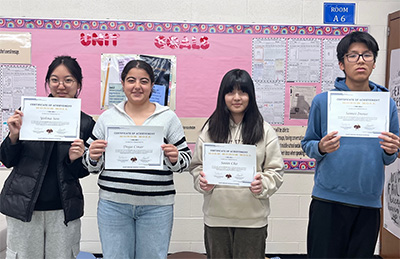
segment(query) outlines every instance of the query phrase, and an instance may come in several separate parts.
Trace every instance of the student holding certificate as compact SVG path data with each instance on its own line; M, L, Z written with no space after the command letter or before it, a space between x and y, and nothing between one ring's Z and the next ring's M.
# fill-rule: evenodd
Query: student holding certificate
M381 198L384 183L385 165L389 165L397 159L399 139L399 129L397 109L394 101L390 98L388 113L381 115L389 118L389 132L383 132L377 137L359 137L339 136L337 128L328 133L328 93L324 92L316 96L312 103L306 133L301 146L308 156L316 160L316 167L309 216L307 247L309 258L373 258L380 225L380 218ZM369 33L356 31L345 36L339 43L337 47L337 53L340 69L344 71L345 77L336 79L334 88L330 94L351 91L376 93L377 99L379 93L389 91L384 87L374 83L369 78L374 68L379 48L375 39ZM356 130L363 126L358 124L354 126ZM358 109L363 106L360 102ZM348 109L348 113L354 112ZM334 107L338 109L343 107Z
M150 258L154 259L167 257L173 219L173 208L175 192L173 180L173 172L181 172L189 166L191 159L191 152L187 145L182 125L175 113L165 106L150 102L150 98L155 79L152 67L146 62L139 60L132 60L126 64L121 74L121 81L127 100L122 102L101 114L93 131L93 136L88 141L90 147L85 156L84 162L90 172L100 173L98 183L100 187L98 209L97 213L99 230L104 259L119 258ZM128 169L104 169L107 153L117 149L107 149L106 132L117 125L120 129L124 126L129 126L133 129L143 127L150 134L151 127L157 128L162 127L160 143L151 147L135 144L129 144L128 140L138 143L132 130L126 132L127 144L121 146L119 152L125 154L134 146L130 163L135 164L146 149L162 149L164 153L161 169L148 168ZM125 132L117 131L120 136ZM133 152L137 152L141 154L137 156Z
M80 233L81 224L80 219L83 215L83 195L79 179L89 174L82 164L82 158L85 148L85 143L92 131L95 121L90 117L81 111L80 138L70 142L40 141L27 141L19 139L23 114L20 110L16 110L14 114L7 121L10 132L3 142L0 148L0 160L4 165L13 169L6 181L0 195L0 211L7 216L7 258L17 258L21 259L42 258L72 259L76 257L80 250ZM82 88L82 75L81 68L75 59L68 56L60 56L55 58L49 66L45 80L45 85L50 91L49 97L66 98L77 98Z
M203 211L204 215L204 231L205 245L208 258L265 258L265 245L267 234L268 215L270 214L269 197L276 192L283 182L283 174L284 166L277 135L274 130L268 123L264 122L256 104L254 84L250 76L245 70L233 69L225 74L220 85L216 109L204 125L201 133L198 138L190 171L194 179L194 188L204 195ZM245 187L222 185L212 185L207 183L207 172L203 172L203 143L223 143L256 145L256 164L257 172L250 187Z

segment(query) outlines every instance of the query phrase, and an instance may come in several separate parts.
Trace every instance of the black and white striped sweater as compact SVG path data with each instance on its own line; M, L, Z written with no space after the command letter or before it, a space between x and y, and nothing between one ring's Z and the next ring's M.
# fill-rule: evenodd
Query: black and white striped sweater
M116 202L137 205L169 205L174 203L175 190L173 179L173 172L181 172L189 166L191 159L191 152L187 145L182 125L176 114L167 107L156 104L155 112L141 125L146 126L163 126L164 142L175 145L179 151L179 157L176 164L172 165L168 158L164 157L164 166L163 170L104 170L104 153L95 167L89 163L88 156L85 154L83 162L91 173L100 173L98 183L100 188L99 193L100 198L110 200ZM97 139L105 139L105 134L107 126L114 126L135 125L134 121L128 116L124 110L125 101L106 111L100 115L93 130L92 137L87 140L88 144Z

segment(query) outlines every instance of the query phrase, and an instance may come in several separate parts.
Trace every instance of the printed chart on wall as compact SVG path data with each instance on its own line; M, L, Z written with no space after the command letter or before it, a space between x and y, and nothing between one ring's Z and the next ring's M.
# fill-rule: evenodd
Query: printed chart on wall
M31 35L31 50L30 65L36 69L35 77L38 84L36 96L48 96L43 84L48 65L57 55L69 55L76 58L82 68L83 74L82 90L79 97L82 101L82 111L97 116L112 105L125 99L122 89L120 74L125 64L131 60L138 59L144 60L153 66L156 76L152 97L152 101L166 105L176 112L183 125L189 146L193 148L200 130L206 120L215 109L219 85L224 74L231 69L238 68L246 70L251 74L256 86L256 97L258 106L265 120L271 124L278 134L285 163L286 170L294 170L309 171L314 169L316 163L307 157L301 149L300 142L304 135L312 98L321 92L331 89L335 78L344 74L339 70L336 58L336 45L343 36L355 30L365 31L369 28L362 26L319 26L297 25L239 24L183 23L97 20L19 19L7 18L0 18L0 33L22 33ZM10 43L4 46L0 36L0 59L3 45L8 55L16 52ZM21 53L25 49L20 47ZM9 109L2 106L2 110Z
M255 84L257 102L260 110L265 120L272 124L277 124L282 126L274 126L280 140L282 153L285 158L291 158L291 162L285 161L286 168L313 169L315 163L307 162L307 157L301 148L300 141L304 136L312 100L316 94L332 89L336 78L345 76L339 68L336 56L336 47L341 38L324 38L307 36L301 37L297 36L275 37L254 38L252 44L253 53L252 64L252 73Z
M9 131L7 123L7 119L15 113L13 112L21 106L21 96L36 96L36 69L34 66L26 65L9 65L0 65L0 102L1 112L0 116L1 122L1 126L0 139L3 140L7 135ZM3 165L0 161L0 167Z
M7 119L12 115L13 115L15 110L19 108L21 104L21 96L36 96L36 69L34 66L26 65L0 65L0 93L1 97L0 101L1 107L1 123L2 121L1 139L4 139L8 133Z

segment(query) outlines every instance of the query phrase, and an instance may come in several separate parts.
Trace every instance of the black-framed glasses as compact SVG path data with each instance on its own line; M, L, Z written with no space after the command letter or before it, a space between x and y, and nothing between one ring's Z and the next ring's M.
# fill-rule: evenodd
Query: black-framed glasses
M61 83L66 87L71 87L75 82L75 80L68 78L63 81L60 80L56 78L51 78L50 81L50 85L54 87L58 87Z
M371 52L367 52L360 54L356 53L352 53L346 54L345 55L349 63L354 63L358 62L359 58L362 57L362 59L366 62L370 62L374 60L374 54Z

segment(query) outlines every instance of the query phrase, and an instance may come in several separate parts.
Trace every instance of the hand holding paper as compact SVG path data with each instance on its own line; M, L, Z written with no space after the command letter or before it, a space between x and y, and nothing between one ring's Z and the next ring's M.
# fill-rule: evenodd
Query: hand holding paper
M175 164L178 160L179 152L177 148L177 147L172 144L162 144L161 147L164 152L164 154L169 160L172 164Z
M200 173L200 175L199 184L201 189L205 191L209 191L213 189L215 186L216 185L208 184L207 178L206 180L205 175L205 174L202 170Z
M71 144L71 146L69 150L69 157L71 162L72 162L79 158L83 155L85 149L84 144L82 139L75 139Z
M22 122L23 112L19 110L16 110L12 116L7 120L8 127L10 131L9 137L11 141L11 143L15 144L19 137L20 131L22 124Z
M381 148L385 150L385 152L389 154L393 154L397 152L397 151L400 147L400 138L396 135L390 132L382 132L382 136L381 134L378 138L379 138L383 141L380 141L381 147Z
M340 146L340 140L341 136L337 136L338 131L334 131L327 134L327 135L322 138L318 144L318 146L320 153L331 153L337 150Z
M250 189L252 193L257 194L261 193L263 188L262 185L262 183L261 178L262 178L260 174L257 174L255 177L254 181L251 184L251 185Z
M89 151L89 155L92 160L99 160L103 153L104 153L107 146L107 141L105 140L95 140L90 144Z

